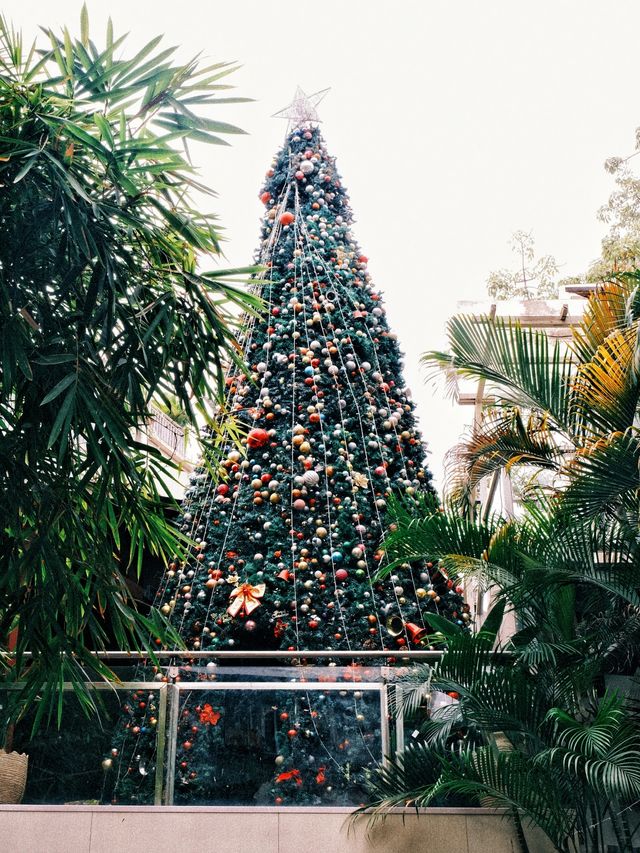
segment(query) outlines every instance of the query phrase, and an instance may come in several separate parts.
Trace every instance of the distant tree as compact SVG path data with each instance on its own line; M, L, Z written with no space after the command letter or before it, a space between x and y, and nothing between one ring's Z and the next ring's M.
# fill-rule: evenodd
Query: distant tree
M522 298L526 299L541 298L556 298L558 294L558 285L556 279L558 272L558 263L552 255L545 255L535 259L535 242L531 233L519 230L513 233L510 243L513 252L519 259L518 269L502 269L491 273L487 280L487 289L490 296L497 299Z
M614 176L615 187L606 204L601 207L598 213L598 218L609 226L609 231L603 239L601 256L591 265L586 275L587 281L596 283L609 280L615 273L635 271L640 265L640 176L633 170L632 161L640 152L640 128L636 128L636 151L626 157L610 157L605 163L605 169Z

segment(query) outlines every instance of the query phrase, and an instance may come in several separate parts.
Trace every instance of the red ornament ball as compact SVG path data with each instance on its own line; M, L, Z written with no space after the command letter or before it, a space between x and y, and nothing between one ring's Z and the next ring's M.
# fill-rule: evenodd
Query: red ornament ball
M348 575L348 574L347 570L340 568L342 569L338 569L335 573L335 576L338 581L343 581L347 579Z
M265 191L265 192L261 194L260 199L265 206L269 201L271 197L270 193Z
M248 447L253 449L260 448L269 442L269 435L267 431L261 428L255 428L248 433L247 440Z
M294 214L288 211L285 212L280 215L280 223L283 225L289 225L294 222L295 218Z

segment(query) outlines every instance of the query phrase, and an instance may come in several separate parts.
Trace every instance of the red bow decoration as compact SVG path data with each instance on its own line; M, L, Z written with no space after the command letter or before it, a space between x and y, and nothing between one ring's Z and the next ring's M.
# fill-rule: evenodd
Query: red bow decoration
M325 766L321 766L315 778L316 779L316 783L320 785L324 784L326 780L326 776L325 772L326 768Z
M245 583L234 589L231 593L231 603L227 609L227 611L233 618L243 611L247 616L260 605L260 599L264 596L267 585L263 583L256 586Z
M299 769L293 769L290 771L286 771L279 774L276 778L276 783L280 783L285 781L294 780L297 786L302 786L303 783Z

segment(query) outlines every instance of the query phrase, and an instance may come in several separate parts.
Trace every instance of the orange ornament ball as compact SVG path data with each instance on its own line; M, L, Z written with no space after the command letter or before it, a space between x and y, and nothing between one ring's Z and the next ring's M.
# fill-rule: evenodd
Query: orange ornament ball
M289 225L293 223L295 219L294 214L288 211L285 212L280 215L280 223L283 225Z

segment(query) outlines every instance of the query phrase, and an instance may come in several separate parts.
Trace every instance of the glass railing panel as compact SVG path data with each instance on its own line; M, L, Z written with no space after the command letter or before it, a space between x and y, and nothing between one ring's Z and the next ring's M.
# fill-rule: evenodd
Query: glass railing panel
M380 686L371 683L346 687L333 683L332 689L317 683L292 687L287 684L269 685L261 689L247 689L226 681L213 690L180 684L177 714L177 736L172 778L169 783L175 805L221 804L232 805L357 805L365 800L366 782L383 757L382 711L384 704Z
M96 709L90 716L83 712L70 689L66 689L63 715L60 727L54 722L43 722L32 735L33 712L26 715L15 728L13 750L28 753L29 759L26 790L22 802L26 804L71 804L82 803L95 804L111 802L114 788L129 774L144 772L145 768L139 762L134 768L120 750L115 735L121 723L124 708L132 701L145 702L148 712L144 735L154 756L153 768L149 778L150 800L153 804L157 788L159 803L161 791L155 777L155 758L158 744L157 729L162 685L125 685L116 689L103 685L94 693ZM3 698L6 703L6 691Z

